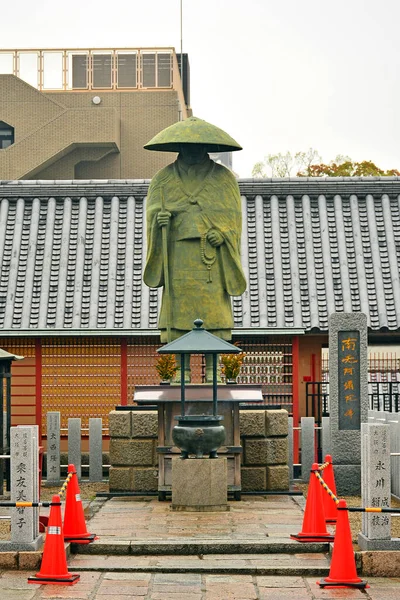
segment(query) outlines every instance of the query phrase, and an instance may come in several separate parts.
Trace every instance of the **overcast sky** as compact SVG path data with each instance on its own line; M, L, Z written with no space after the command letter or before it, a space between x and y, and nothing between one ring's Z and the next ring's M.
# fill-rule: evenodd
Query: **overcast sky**
M355 160L371 159L383 168L400 168L399 72L400 42L399 30L400 0L337 0L329 2L318 0L183 0L183 51L188 53L191 67L191 102L194 114L224 129L242 145L245 150L234 154L234 170L242 177L250 177L253 164L269 153L317 149L326 163L338 154L347 154ZM87 0L56 2L52 0L17 0L3 5L2 48L51 47L144 47L173 46L180 52L180 0L116 0L112 2Z

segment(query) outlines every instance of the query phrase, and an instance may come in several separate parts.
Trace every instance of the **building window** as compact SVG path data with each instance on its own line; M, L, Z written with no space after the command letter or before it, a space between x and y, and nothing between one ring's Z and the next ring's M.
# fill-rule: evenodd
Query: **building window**
M0 121L0 150L5 149L14 143L14 128L6 123L2 121Z
M172 69L172 58L171 53L158 53L142 52L141 56L142 62L142 84L143 88L164 87L171 87L172 81L172 77L171 73Z
M112 54L96 54L98 53L92 55L93 75L92 74L93 79L92 86L95 89L108 88L112 87Z

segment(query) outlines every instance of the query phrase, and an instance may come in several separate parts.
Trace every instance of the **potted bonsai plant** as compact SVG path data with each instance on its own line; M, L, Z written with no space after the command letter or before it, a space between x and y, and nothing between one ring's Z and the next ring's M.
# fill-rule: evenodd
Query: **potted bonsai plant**
M174 377L178 368L176 362L174 354L161 354L158 358L155 367L159 375L161 380L161 384L169 384Z
M222 364L221 370L223 375L225 376L226 382L228 384L234 384L237 382L237 378L240 372L241 366L245 357L245 353L242 352L238 354L222 354L220 359ZM237 342L233 345L239 345Z

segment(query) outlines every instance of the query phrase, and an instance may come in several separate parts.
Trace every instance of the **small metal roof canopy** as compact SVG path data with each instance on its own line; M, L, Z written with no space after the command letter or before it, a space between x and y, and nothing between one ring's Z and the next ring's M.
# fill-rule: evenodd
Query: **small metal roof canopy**
M203 322L201 319L195 319L193 330L173 341L158 349L157 352L161 354L180 354L181 358L181 416L185 415L185 376L184 371L185 359L185 355L190 354L211 354L213 357L213 416L217 417L217 358L218 354L237 354L243 351L240 348L225 341L202 328Z

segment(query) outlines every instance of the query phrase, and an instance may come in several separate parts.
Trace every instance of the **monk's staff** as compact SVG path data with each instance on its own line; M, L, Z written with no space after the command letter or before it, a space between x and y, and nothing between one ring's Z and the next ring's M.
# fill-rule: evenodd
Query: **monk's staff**
M167 328L167 343L171 342L171 322L172 322L170 294L169 268L168 259L168 245L167 230L167 226L162 226L162 243L163 259L164 281L164 289L166 298ZM165 208L165 204L163 191L161 188L161 204L162 212L166 212Z

